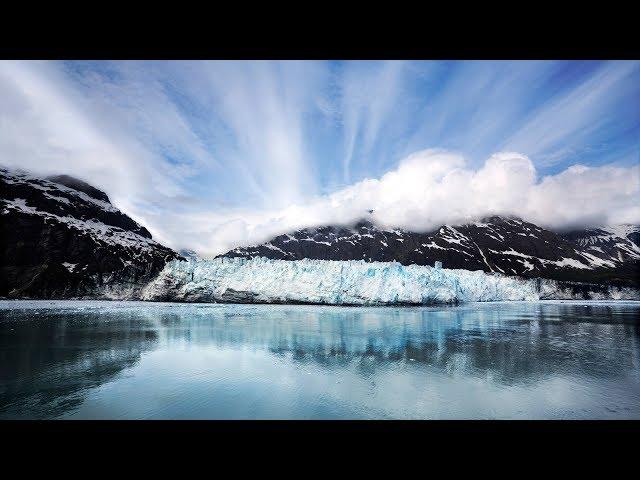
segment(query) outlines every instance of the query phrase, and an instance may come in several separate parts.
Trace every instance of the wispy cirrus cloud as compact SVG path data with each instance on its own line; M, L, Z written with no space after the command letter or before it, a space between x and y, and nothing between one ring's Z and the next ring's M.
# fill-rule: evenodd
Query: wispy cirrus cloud
M344 142L345 147L342 166L344 182L349 182L351 178L351 164L355 155L366 158L371 156L372 151L380 137L380 131L383 127L387 128L402 100L403 84L406 74L404 70L406 66L405 62L389 61L377 63L350 63L345 65L340 85L341 116L344 133Z
M544 162L554 164L573 154L594 149L602 135L610 132L637 129L640 115L638 107L640 102L640 86L637 81L640 74L640 62L612 62L601 65L583 82L567 92L553 97L536 108L524 120L518 131L504 142L504 147L525 152L534 157L539 156Z
M635 194L640 130L640 62L250 62L0 62L0 164L46 173L70 173L105 189L117 206L148 226L156 238L174 247L194 247L207 255L295 227L327 222L346 222L374 207L376 220L383 224L417 228L498 209L507 204L526 205L521 213L551 227L596 219L639 221L626 201ZM517 152L508 169L520 164L522 171L494 170L498 151ZM600 207L572 209L558 204L586 201L580 192L588 192ZM492 187L489 177L506 179L519 187L515 190ZM435 165L442 165L440 176L433 176ZM433 148L441 149L436 162ZM512 196L526 191L526 198ZM599 174L602 188L594 182Z

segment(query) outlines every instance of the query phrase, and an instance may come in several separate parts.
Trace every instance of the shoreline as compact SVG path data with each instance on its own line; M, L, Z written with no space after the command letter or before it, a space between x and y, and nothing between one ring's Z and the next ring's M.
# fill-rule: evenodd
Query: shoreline
M580 306L613 305L635 305L640 306L640 300L622 300L606 299L602 300L552 299L530 300L510 300L466 302L455 304L442 303L438 304L386 304L382 305L368 304L352 304L305 303L277 302L257 302L249 303L227 302L195 302L161 301L114 299L0 299L0 310L11 310L15 308L42 308L47 304L53 307L68 305L92 303L131 306L160 307L170 305L176 307L196 306L199 308L217 306L215 307L228 306L269 306L284 307L288 306L311 307L356 308L356 309L371 308L389 309L396 308L418 309L423 308L454 308L478 305L511 305L560 304Z

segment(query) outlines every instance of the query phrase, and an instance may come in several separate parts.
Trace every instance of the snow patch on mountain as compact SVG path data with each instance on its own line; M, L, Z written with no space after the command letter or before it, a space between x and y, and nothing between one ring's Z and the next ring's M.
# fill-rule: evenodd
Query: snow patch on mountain
M94 198L84 192L71 188L59 183L42 179L23 172L11 172L5 171L1 173L4 181L9 184L28 184L33 188L43 191L45 196L67 203L69 203L48 192L64 192L84 202L92 204L105 211L116 213L120 211L110 203L105 201Z
M62 265L71 273L73 273L74 269L76 268L77 264L67 262L63 262Z
M71 228L83 233L91 236L95 239L107 244L126 247L144 252L148 252L159 245L153 240L129 231L124 230L118 227L107 225L94 219L82 220L69 216L61 216L51 213L38 210L28 205L25 199L18 198L11 200L4 200L5 206L0 215L8 214L12 208L26 214L41 216L46 221L56 221L64 224Z

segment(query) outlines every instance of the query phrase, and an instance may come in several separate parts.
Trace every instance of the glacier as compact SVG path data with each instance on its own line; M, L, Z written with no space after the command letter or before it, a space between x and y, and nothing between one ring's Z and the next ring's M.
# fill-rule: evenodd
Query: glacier
M563 282L553 280L507 276L499 273L414 265L406 266L396 262L382 262L314 260L275 260L262 257L244 258L220 257L212 260L195 259L170 261L155 279L142 288L141 299L152 301L267 303L303 303L337 305L412 305L455 304L465 302L508 301L533 301L549 299L640 300L640 293L637 289Z

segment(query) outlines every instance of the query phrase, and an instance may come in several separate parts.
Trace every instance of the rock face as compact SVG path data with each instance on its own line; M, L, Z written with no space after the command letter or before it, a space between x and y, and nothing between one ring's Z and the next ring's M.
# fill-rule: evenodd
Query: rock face
M264 257L272 259L293 260L309 259L334 260L396 261L404 265L431 265L440 260L445 268L473 270L480 270L530 278L539 277L568 281L601 283L638 287L640 272L640 227L631 225L602 227L564 233L556 233L517 218L493 216L477 222L460 225L445 225L432 232L422 233L399 230L381 230L368 221L362 221L351 227L328 226L312 229L306 229L279 236L262 245L235 249L226 253L223 257Z
M0 229L2 264L0 268L0 296L18 298L135 298L142 287L160 271L168 261L179 258L178 254L154 241L146 229L113 206L105 193L80 180L65 175L42 179L23 173L0 169Z

